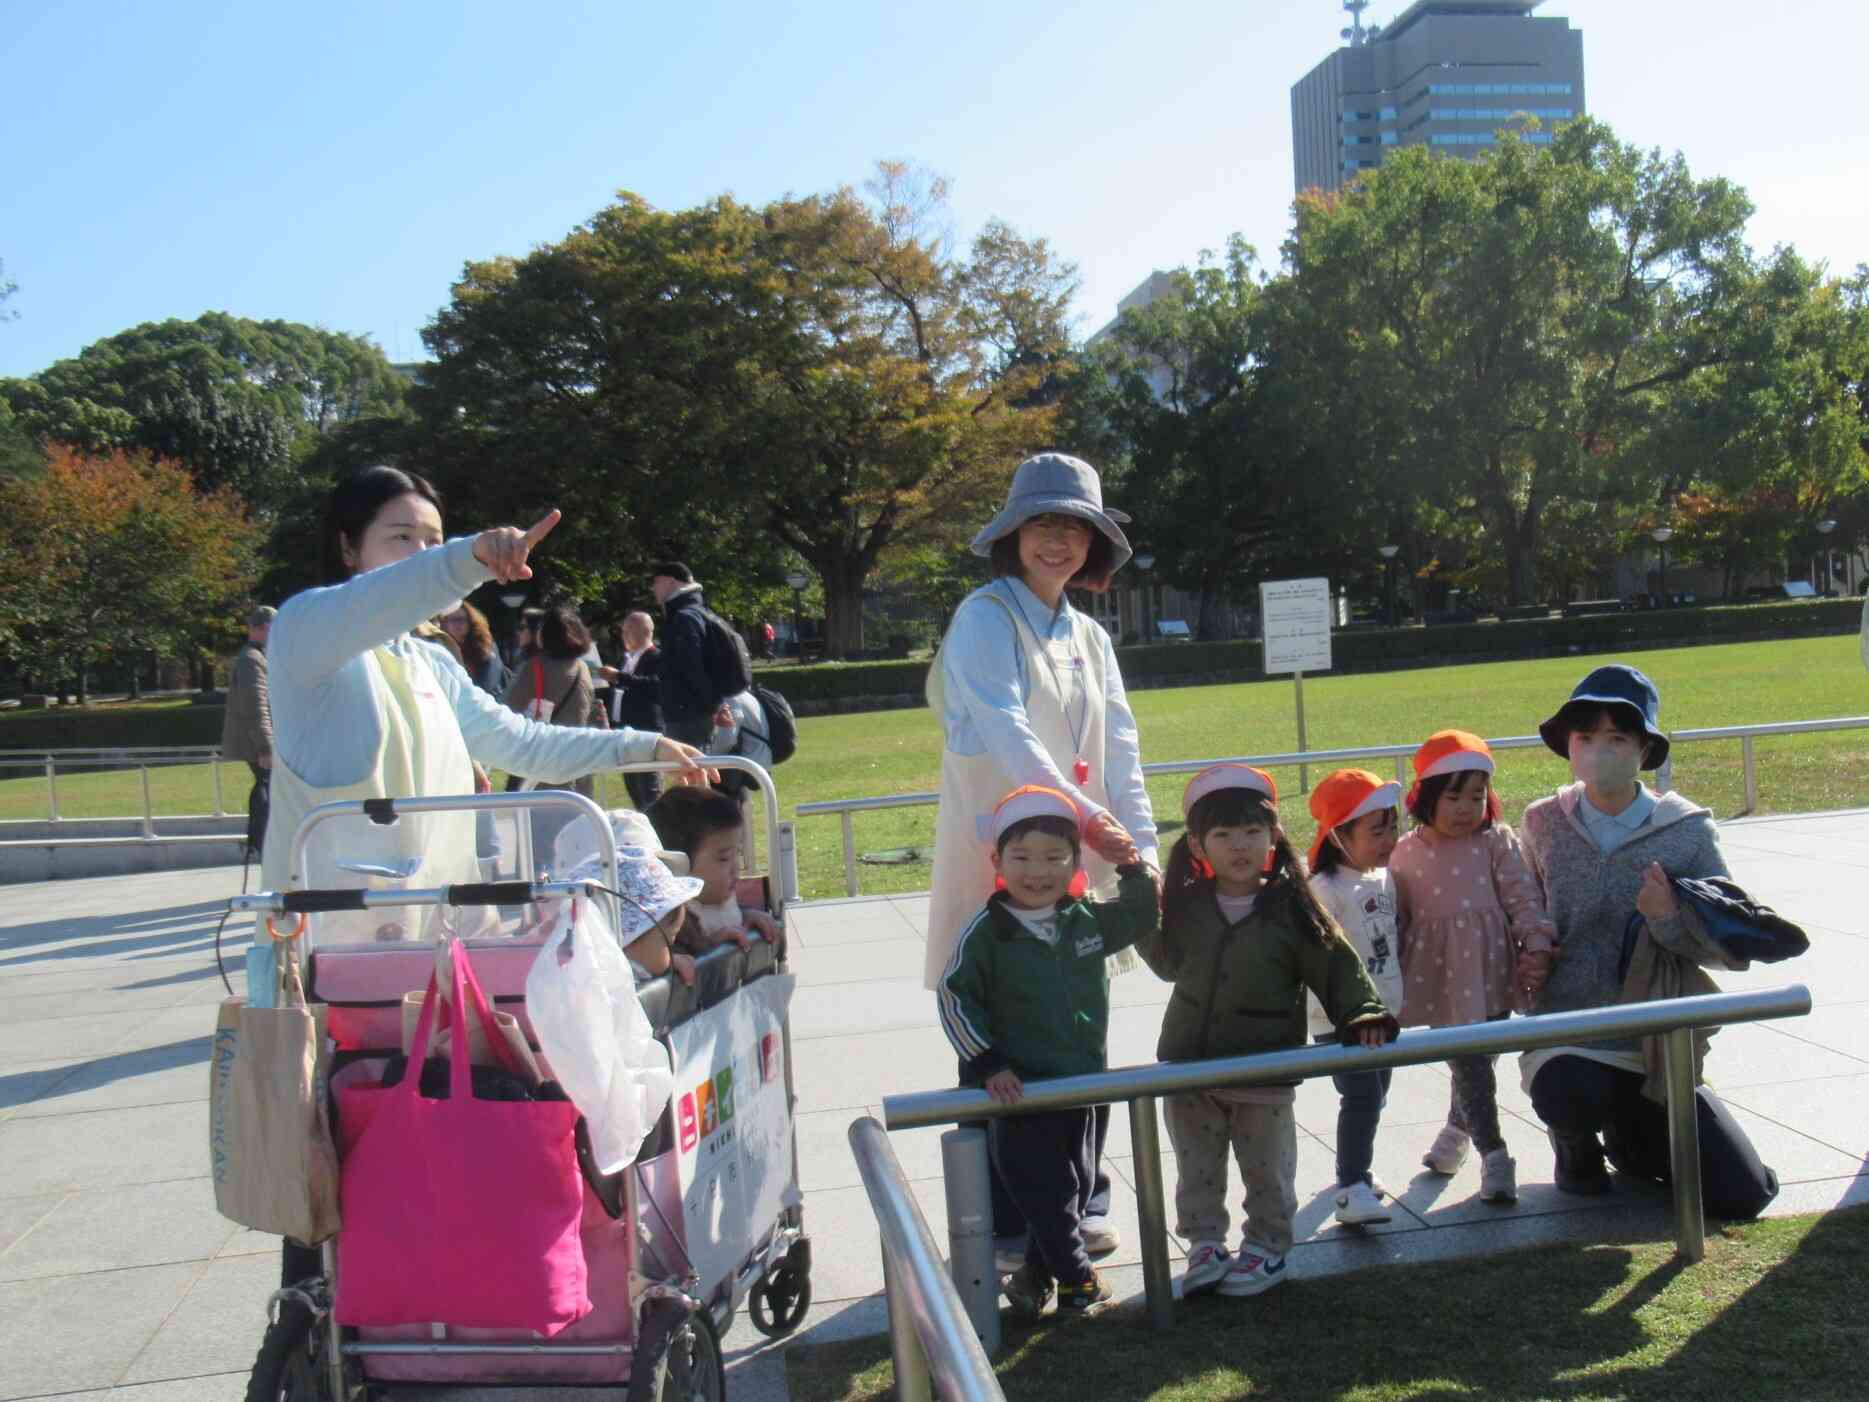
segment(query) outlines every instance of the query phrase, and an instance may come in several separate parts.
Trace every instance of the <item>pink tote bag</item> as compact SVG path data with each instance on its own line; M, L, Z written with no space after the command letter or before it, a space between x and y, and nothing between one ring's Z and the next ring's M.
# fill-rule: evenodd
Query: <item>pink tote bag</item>
M379 1102L343 1162L340 1182L343 1223L337 1242L336 1319L343 1325L386 1326L427 1323L494 1329L526 1329L548 1337L591 1311L580 1229L583 1186L575 1156L576 1107L567 1102L494 1102L473 1099L468 1058L450 1058L450 1099L432 1100L418 1093L439 999L433 974L403 1077L395 1087L366 1093ZM468 1047L467 1001L471 1001L491 1046L504 1047L463 945L451 944L452 995L448 1002L452 1048Z

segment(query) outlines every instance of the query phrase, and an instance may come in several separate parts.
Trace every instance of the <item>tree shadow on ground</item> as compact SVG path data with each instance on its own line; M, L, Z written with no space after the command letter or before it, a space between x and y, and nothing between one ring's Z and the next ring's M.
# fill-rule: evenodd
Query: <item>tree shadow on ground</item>
M1351 1397L1377 1402L1470 1402L1473 1398L1565 1402L1699 1398L1826 1399L1862 1396L1863 1309L1857 1279L1869 1239L1869 1208L1711 1231L1707 1261L1688 1267L1665 1240L1572 1243L1487 1257L1296 1280L1253 1300L1204 1297L1179 1306L1173 1332L1157 1334L1134 1305L1090 1321L1047 1320L1032 1330L1008 1325L1000 1381L1013 1402L1074 1402L1086 1396L1217 1402L1233 1398L1328 1399ZM881 1397L888 1388L886 1339L802 1351L791 1372L798 1400Z
M123 914L72 917L16 925L0 931L0 951L22 951L0 958L0 968L18 968L40 962L121 954L148 957L157 952L171 954L191 952L209 941L226 908L225 901L212 901Z

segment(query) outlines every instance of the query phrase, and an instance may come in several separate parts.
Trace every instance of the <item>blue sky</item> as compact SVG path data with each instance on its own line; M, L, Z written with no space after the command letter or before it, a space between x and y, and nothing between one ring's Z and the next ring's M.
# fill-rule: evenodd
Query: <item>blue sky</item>
M1092 331L1152 268L1185 264L1238 229L1275 263L1292 198L1288 87L1336 44L1342 18L1332 0L1077 0L1072 5L831 3L446 5L407 3L82 5L0 0L6 57L0 116L6 198L0 249L19 319L0 325L0 374L27 374L138 322L218 311L302 321L372 337L395 359L423 356L419 334L466 260L517 253L559 237L625 187L670 208L729 191L748 202L862 182L878 157L909 158L951 177L957 234L999 215L1080 265L1079 332ZM1842 272L1869 258L1869 185L1861 152L1862 10L1839 0L1804 0L1794 25L1757 0L1704 0L1694 8L1638 0L1549 0L1540 11L1583 29L1590 108L1628 139L1685 153L1696 174L1727 174L1754 197L1754 244L1792 243Z

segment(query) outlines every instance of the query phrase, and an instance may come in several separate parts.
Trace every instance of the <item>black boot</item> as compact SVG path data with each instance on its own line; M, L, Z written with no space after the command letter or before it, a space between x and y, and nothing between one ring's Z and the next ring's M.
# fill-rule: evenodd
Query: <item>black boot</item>
M1560 1191L1577 1195L1601 1195L1610 1192L1610 1179L1605 1165L1603 1147L1596 1135L1563 1135L1549 1128L1547 1133L1555 1155L1555 1182Z

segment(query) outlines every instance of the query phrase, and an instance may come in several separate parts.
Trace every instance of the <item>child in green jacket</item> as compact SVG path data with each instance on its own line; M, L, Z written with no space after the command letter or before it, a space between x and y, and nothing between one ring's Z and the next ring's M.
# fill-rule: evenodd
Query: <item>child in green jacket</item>
M1356 953L1311 891L1305 869L1278 822L1276 785L1268 773L1242 764L1219 764L1197 773L1183 795L1186 831L1169 856L1162 924L1137 941L1137 951L1158 975L1175 983L1157 1048L1161 1060L1199 1060L1302 1047L1308 1042L1307 988L1313 992L1345 1042L1376 1046L1393 1039L1399 1028ZM1269 1085L1176 1094L1166 1098L1165 1113L1177 1160L1177 1233L1191 1242L1183 1295L1214 1287L1224 1295L1253 1296L1282 1282L1296 1213L1294 1087ZM1247 1191L1239 1257L1228 1257L1227 1151L1231 1144Z
M1155 882L1130 841L1116 902L1095 902L1071 895L1081 851L1081 817L1069 797L1056 790L1027 785L1004 798L993 814L994 864L1003 885L962 933L936 992L942 1027L964 1062L966 1077L1006 1105L1021 1100L1024 1079L1080 1075L1105 1069L1109 1001L1106 959L1155 929L1158 917ZM1111 1291L1091 1265L1080 1226L1096 1182L1094 1111L1084 1108L995 1118L989 1124L989 1146L994 1167L1028 1224L1025 1262L1004 1287L1016 1316L1036 1320L1055 1291L1059 1312L1083 1313L1111 1298Z

